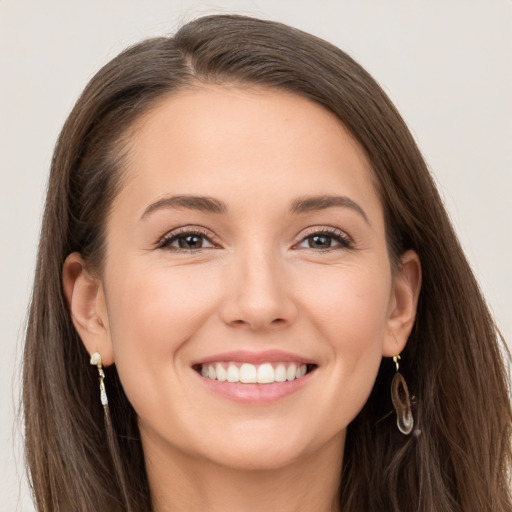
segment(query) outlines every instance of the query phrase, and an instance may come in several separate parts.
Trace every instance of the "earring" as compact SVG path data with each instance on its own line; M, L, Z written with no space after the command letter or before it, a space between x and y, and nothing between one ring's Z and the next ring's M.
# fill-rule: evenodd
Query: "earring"
M392 356L396 366L396 373L393 378L391 386L391 397L397 416L397 426L400 432L408 436L412 431L414 425L414 421L411 409L411 401L407 385L404 378L399 372L399 360L401 359L400 355Z
M97 366L99 374L100 396L101 402L105 410L106 415L108 412L108 401L104 382L105 376L103 369L101 356L97 351L91 355L90 364Z

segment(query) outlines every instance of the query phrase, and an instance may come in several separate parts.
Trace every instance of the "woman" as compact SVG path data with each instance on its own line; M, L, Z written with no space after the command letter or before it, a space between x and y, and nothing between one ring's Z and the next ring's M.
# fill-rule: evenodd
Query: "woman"
M212 16L187 24L173 37L145 41L118 55L93 78L67 120L54 153L25 351L24 394L27 457L38 510L201 510L430 511L510 510L509 484L511 415L498 333L459 245L423 159L399 114L373 79L347 55L322 40L277 23L236 16Z

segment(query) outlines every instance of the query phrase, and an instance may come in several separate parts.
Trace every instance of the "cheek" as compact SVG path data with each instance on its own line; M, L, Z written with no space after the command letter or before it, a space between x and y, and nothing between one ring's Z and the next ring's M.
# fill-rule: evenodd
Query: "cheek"
M116 366L124 389L130 401L140 416L144 416L144 408L151 407L152 399L161 395L162 383L166 382L171 386L177 377L175 370L181 349L210 316L214 308L215 292L221 289L221 284L197 271L193 272L185 267L157 269L145 267L140 269L125 269L117 274L112 273L109 288L112 292L108 294L109 325Z
M200 272L192 272L185 268L174 268L154 270L146 267L141 270L120 274L111 288L117 291L109 297L109 317L112 321L110 326L114 344L120 351L124 350L125 339L129 339L134 346L130 350L154 352L166 352L177 347L181 341L186 339L188 333L194 329L202 315L211 308L212 295L211 290L214 285L211 279L205 279Z
M382 358L382 347L386 334L390 295L391 277L380 269L371 267L359 268L346 267L342 269L329 269L329 279L325 276L316 280L317 286L307 288L308 306L304 306L303 311L309 312L309 322L320 335L320 339L327 348L326 370L333 386L325 391L324 399L341 407L331 409L329 420L336 424L348 424L358 413L366 401L373 387Z
M321 330L334 346L339 346L356 352L368 345L372 345L377 341L382 341L382 336L386 329L390 300L391 276L385 273L382 268L369 266L360 267L348 265L342 268L333 268L321 269L315 277L308 282L304 281L300 293L304 300L304 312L311 312L311 321Z

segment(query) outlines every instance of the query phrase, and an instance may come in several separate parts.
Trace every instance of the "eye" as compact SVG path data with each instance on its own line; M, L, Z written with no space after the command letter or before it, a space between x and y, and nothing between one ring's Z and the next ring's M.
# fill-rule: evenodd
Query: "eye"
M351 248L351 239L343 231L333 228L330 229L324 229L310 233L296 246L300 248L313 249L321 251L346 248Z
M217 247L210 239L207 235L199 231L182 231L178 233L174 232L166 235L159 244L157 248L164 248L174 250L191 251L209 248L213 248Z

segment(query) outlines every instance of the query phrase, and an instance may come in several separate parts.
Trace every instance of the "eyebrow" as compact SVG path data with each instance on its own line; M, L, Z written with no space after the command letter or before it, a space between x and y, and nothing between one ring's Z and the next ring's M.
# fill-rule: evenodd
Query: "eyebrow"
M176 195L178 196L165 197L153 203L146 208L141 216L141 220L143 220L153 212L160 209L174 209L183 208L197 210L203 212L218 214L223 214L227 212L227 208L226 204L219 200L211 197L204 196Z
M336 207L350 208L356 212L370 225L369 219L361 206L351 199L345 196L337 196L324 195L320 196L305 196L297 199L292 203L291 212L295 214L321 210Z
M225 214L228 210L227 204L213 197L204 196L178 195L163 198L149 205L144 211L140 220L143 220L156 210L165 209L178 209L180 208L191 209L203 212L217 214ZM338 196L322 195L320 196L305 196L298 198L292 202L290 209L291 214L298 214L322 210L334 207L340 207L349 208L358 213L369 225L370 223L366 214L362 208L353 200L345 196Z

